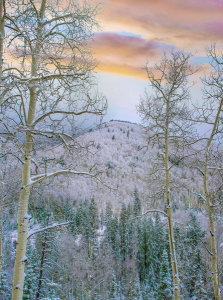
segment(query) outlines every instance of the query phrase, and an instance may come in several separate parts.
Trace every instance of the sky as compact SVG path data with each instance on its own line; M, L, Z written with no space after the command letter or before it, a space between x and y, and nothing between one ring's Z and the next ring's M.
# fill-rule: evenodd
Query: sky
M106 95L109 107L105 120L116 119L138 122L140 121L139 117L136 112L136 106L148 85L144 68L147 63L152 64L159 61L165 51L180 50L191 52L194 56L192 60L192 64L202 65L206 66L208 61L206 55L206 49L215 43L220 52L223 48L223 0L103 0L99 17L100 30L96 32L91 46L95 57L98 62L97 73L100 91ZM193 88L192 97L201 97L199 86Z

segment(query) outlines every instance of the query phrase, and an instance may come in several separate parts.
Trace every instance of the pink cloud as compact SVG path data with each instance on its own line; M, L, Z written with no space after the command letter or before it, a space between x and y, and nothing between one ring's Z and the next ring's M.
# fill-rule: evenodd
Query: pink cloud
M154 33L160 40L167 43L168 39L178 39L178 41L183 41L179 36L187 37L188 41L196 44L200 41L206 40L206 42L213 43L213 38L208 30L207 32L204 24L207 20L211 23L219 22L222 20L223 12L223 1L215 0L113 0L107 2L102 20L105 23L116 24L120 24L124 27L128 28L137 28L137 29ZM220 31L216 39L223 41L223 37ZM217 34L215 30L213 34Z
M222 35L223 37L223 21L218 21L214 22L206 22L204 25L205 30L210 33L214 35L218 36Z
M92 47L94 51L95 56L99 63L99 69L108 71L115 73L115 69L119 73L142 77L144 77L145 73L142 69L146 64L148 60L153 61L162 54L164 49L169 50L173 47L168 45L164 45L152 40L152 41L147 40L142 38L138 36L110 33L105 32L96 34L92 43Z
M155 56L157 51L161 47L155 42L146 40L140 37L134 36L130 36L122 34L110 33L99 33L95 35L93 43L94 48L96 51L100 51L108 55L115 54L119 53L120 56L131 58L138 56L139 57L143 55L145 57L151 57ZM108 52L103 52L106 50Z
M100 62L100 66L106 66L106 70L112 69L114 73L116 69L123 73L128 72L135 72L145 65L147 60L153 61L160 57L164 50L169 50L173 47L184 50L195 51L197 55L205 55L205 49L216 41L218 45L223 45L223 23L222 19L223 13L223 0L105 0L104 10L101 16L101 22L110 32L100 33L96 34L94 42L92 44L96 57ZM135 35L124 36L113 32L122 30L135 33Z

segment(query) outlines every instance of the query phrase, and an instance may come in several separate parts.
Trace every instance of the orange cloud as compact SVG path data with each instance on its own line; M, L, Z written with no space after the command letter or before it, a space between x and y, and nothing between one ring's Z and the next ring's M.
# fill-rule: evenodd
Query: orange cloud
M144 69L143 68L139 68L132 66L123 64L123 65L116 63L109 63L104 62L104 63L99 64L97 68L95 69L99 72L103 72L107 73L123 75L135 77L139 78L144 80L147 79L146 73Z

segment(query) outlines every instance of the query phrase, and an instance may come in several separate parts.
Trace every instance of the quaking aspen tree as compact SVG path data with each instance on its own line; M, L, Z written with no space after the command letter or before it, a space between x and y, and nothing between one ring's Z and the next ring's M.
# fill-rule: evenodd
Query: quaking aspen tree
M72 142L74 137L67 133L69 120L74 124L74 117L94 115L102 116L107 106L105 98L94 92L95 82L92 72L95 66L88 45L89 40L92 36L92 30L97 24L95 19L98 9L95 5L79 4L75 1L31 0L13 0L5 3L6 5L4 20L4 25L7 30L7 49L11 56L10 61L11 67L5 70L5 75L12 81L8 88L10 95L7 99L7 110L1 110L1 133L5 144L11 140L22 156L22 173L20 197L18 207L18 229L13 281L12 299L21 300L23 296L24 274L24 267L27 259L26 254L29 215L28 210L29 199L32 186L56 175L69 174L96 177L88 169L81 172L72 168L47 172L40 173L38 165L33 159L33 153L36 142L41 138L58 139L67 147L72 143L74 148L78 148L77 144ZM35 165L35 175L33 176L33 165ZM2 32L2 17L0 29ZM2 16L2 4L0 8ZM2 101L6 103L6 97Z
M165 196L169 235L169 242L174 290L173 289L174 299L180 299L180 285L175 245L174 232L172 210L171 187L170 182L170 173L174 164L170 165L169 161L170 147L177 149L180 147L184 148L182 144L189 143L186 133L190 127L188 123L182 120L187 111L185 101L189 99L188 84L188 77L193 74L193 70L189 62L190 56L181 52L172 52L169 56L165 55L159 64L152 67L147 67L146 69L150 85L154 93L150 97L146 92L144 99L142 99L138 107L138 111L146 128L149 132L149 141L163 145L164 149L162 164L161 168L164 172L165 183L163 192Z
M218 300L221 298L220 294L219 283L218 260L215 219L217 207L217 199L222 188L222 181L223 169L221 160L222 152L222 139L223 129L222 125L223 109L223 54L217 54L216 47L212 46L208 51L208 55L211 60L210 64L211 66L211 74L203 79L204 89L204 102L202 106L197 108L193 118L195 122L202 123L207 127L206 142L204 149L204 156L198 158L199 165L197 167L203 178L203 188L204 194L203 198L205 202L209 221L209 228L211 244L211 249L209 253L211 256L211 276L215 299Z

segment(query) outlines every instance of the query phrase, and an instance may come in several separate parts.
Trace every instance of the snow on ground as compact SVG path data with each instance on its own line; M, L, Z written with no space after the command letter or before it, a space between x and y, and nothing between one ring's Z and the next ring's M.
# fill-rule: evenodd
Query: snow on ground
M142 126L128 122L116 121L110 121L93 130L86 133L78 138L77 142L83 145L90 144L89 151L72 151L72 153L67 154L61 145L56 147L48 152L49 157L57 157L57 164L52 164L53 172L57 169L70 169L83 172L89 171L89 168L93 167L91 172L99 176L101 183L94 178L83 176L67 175L59 176L55 181L56 185L48 189L55 194L67 195L75 200L89 199L94 198L101 209L104 209L107 202L111 202L114 208L119 210L122 203L126 203L133 202L134 196L134 192L136 188L145 208L149 208L154 205L154 201L149 197L162 187L162 176L160 175L159 180L154 181L151 176L152 168L158 156L161 152L160 148L148 144L147 136ZM185 192L190 193L190 199L198 198L187 190L196 190L198 182L192 181L193 173L194 172L185 167L174 167L172 170L172 180L175 185L179 180L183 182L185 189L181 189L181 192L177 191L174 197L182 198ZM159 201L164 201L162 196Z

